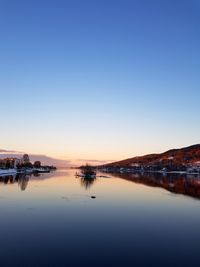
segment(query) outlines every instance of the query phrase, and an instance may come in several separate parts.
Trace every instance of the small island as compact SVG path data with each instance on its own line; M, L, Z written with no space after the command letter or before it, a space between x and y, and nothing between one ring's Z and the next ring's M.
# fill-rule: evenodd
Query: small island
M92 166L88 164L85 165L80 167L80 173L76 173L76 177L89 178L96 178L96 172L95 167Z

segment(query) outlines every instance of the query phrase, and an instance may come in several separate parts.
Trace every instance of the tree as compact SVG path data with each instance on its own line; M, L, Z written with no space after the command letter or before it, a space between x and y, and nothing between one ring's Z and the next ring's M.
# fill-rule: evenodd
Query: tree
M24 154L23 157L23 163L26 163L24 164L29 163L30 163L30 160L28 154Z
M41 166L41 162L39 161L35 161L34 164L35 169L36 168L40 168Z

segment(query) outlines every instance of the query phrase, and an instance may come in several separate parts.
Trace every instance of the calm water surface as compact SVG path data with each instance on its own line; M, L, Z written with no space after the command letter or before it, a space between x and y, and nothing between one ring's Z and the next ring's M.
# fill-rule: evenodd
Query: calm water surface
M200 179L196 177L148 175L144 177L137 175L116 175L109 178L98 178L94 180L83 180L74 177L75 170L60 170L53 173L35 177L8 177L0 178L0 266L124 266L199 266L200 258ZM90 197L96 195L96 200Z

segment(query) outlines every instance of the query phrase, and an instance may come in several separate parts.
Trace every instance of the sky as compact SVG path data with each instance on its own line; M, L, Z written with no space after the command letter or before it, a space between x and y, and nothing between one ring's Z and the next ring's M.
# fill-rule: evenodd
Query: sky
M162 152L168 149L200 143L200 125L199 121L200 107L200 0L194 0L95 0L0 0L0 94L1 134L0 149L22 151L36 155L40 154L59 159L75 162L96 160L103 161L112 161L155 152Z

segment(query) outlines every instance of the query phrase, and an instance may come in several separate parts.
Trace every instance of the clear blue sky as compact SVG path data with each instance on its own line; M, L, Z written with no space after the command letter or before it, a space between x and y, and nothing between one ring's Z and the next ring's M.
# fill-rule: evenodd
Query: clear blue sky
M153 152L159 152L172 147L179 147L200 142L200 125L199 121L200 109L200 1L196 0L150 0L82 0L78 1L42 0L0 0L0 77L1 147L34 153L41 153L62 158L82 159L107 159L113 160Z

